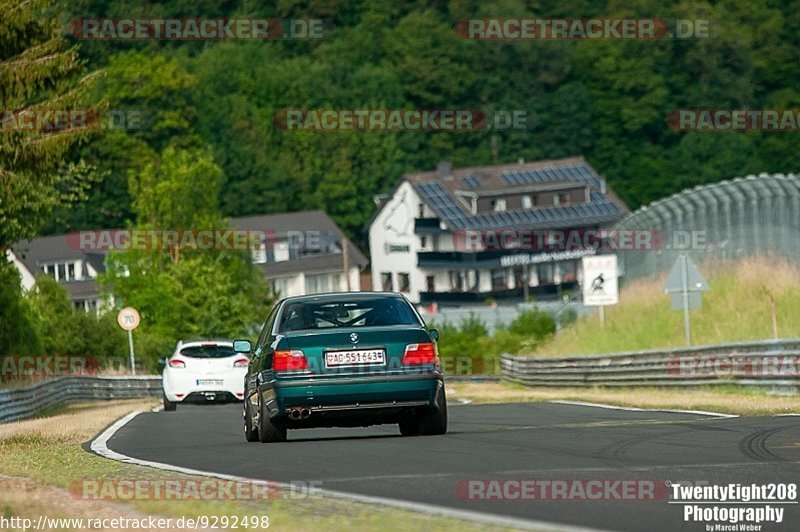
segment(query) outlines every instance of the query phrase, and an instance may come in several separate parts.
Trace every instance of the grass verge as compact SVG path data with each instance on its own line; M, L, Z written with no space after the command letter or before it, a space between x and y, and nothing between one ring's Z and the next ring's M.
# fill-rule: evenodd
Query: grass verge
M448 383L448 399L466 399L478 404L521 402L539 402L557 400L568 400L601 403L613 405L639 408L697 410L751 416L800 413L800 396L770 395L762 391L746 389L732 386L710 387L687 389L641 387L615 388L541 387L528 387L513 383Z
M701 309L691 311L693 341L695 345L767 339L774 336L773 324L780 338L800 338L800 321L796 318L800 313L800 267L783 259L761 257L717 264L707 263L700 264L699 268L709 282L710 290L703 294L703 305ZM684 340L682 313L671 309L669 298L661 291L667 276L637 280L621 289L619 305L605 307L605 327L601 327L597 314L585 317L561 331L550 341L529 352L537 356L575 356L637 350L682 347Z
M270 528L281 530L470 530L487 529L485 525L389 508L310 495L298 498L251 501L229 500L165 500L139 499L131 501L80 500L69 492L70 484L81 479L133 479L166 480L197 478L151 468L123 463L99 457L83 450L81 444L90 440L113 421L132 411L151 409L157 402L136 400L73 405L57 410L55 415L0 425L0 509L5 517L26 517L36 520L39 516L75 518L134 518L151 515L176 519L182 516L269 516Z

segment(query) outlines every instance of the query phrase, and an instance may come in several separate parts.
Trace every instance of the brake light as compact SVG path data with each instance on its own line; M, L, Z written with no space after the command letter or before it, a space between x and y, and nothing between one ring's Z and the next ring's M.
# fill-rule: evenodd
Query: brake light
M302 351L298 350L284 350L280 351L275 351L273 357L273 371L281 371L304 370L308 369L308 362Z
M402 362L404 365L423 364L434 364L438 363L438 352L435 344L431 343L421 343L417 344L410 344L406 346L405 353Z
M250 361L246 358L241 358L234 361L233 366L238 368L247 367Z
M186 366L185 362L183 360L177 359L171 359L169 362L169 366L173 368L185 368Z

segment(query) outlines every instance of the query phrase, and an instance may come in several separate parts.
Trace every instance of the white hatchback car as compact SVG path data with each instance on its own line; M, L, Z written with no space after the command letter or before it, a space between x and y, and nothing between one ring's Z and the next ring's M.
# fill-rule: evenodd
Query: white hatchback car
M162 374L164 411L174 411L178 402L219 402L243 400L243 388L249 360L245 354L235 351L231 340L199 340L187 341L183 340L178 342L174 352L169 358L163 359L165 366Z

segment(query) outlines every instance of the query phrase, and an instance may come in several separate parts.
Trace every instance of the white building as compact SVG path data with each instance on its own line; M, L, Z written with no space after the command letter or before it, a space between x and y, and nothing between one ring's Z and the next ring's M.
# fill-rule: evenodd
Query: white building
M604 182L582 157L498 166L453 170L448 163L441 163L435 172L407 174L388 197L379 198L379 209L370 223L369 234L373 290L403 291L413 302L453 304L482 302L487 299L523 300L527 295L539 298L556 297L564 290L577 287L579 257L594 253L594 249L565 242L559 246L556 237L584 236L589 232L609 227L624 217L628 209L606 186ZM545 238L544 242L534 243L536 238Z
M252 255L253 261L263 272L275 293L283 297L337 291L360 291L360 274L365 268L368 261L361 251L347 239L341 230L323 210L297 212L234 218L229 221L233 229L244 231L261 231L274 235L263 249L253 250ZM343 251L346 242L348 255L346 261ZM345 264L349 273L345 277Z
M347 240L336 224L322 210L233 218L230 222L232 229L268 235L264 245L251 251L252 260L263 273L275 294L290 296L335 291L360 290L360 274L367 264L367 259L359 249ZM113 304L113 299L104 298L96 281L97 276L105 271L106 251L97 250L89 251L81 248L79 234L48 236L17 243L8 252L8 257L20 271L22 287L27 290L33 288L37 275L49 275L65 286L74 308L97 312L106 304ZM348 256L346 260L342 250L346 243Z

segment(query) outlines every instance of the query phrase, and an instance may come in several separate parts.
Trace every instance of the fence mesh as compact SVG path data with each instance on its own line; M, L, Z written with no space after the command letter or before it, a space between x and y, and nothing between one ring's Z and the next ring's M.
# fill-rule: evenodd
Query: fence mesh
M661 273L671 268L681 254L687 254L696 262L711 260L729 260L758 255L776 255L796 260L800 259L800 178L792 174L761 174L688 189L665 199L655 202L632 213L615 227L621 230L651 230L663 236L663 244L657 249L643 251L627 250L618 253L624 282Z

